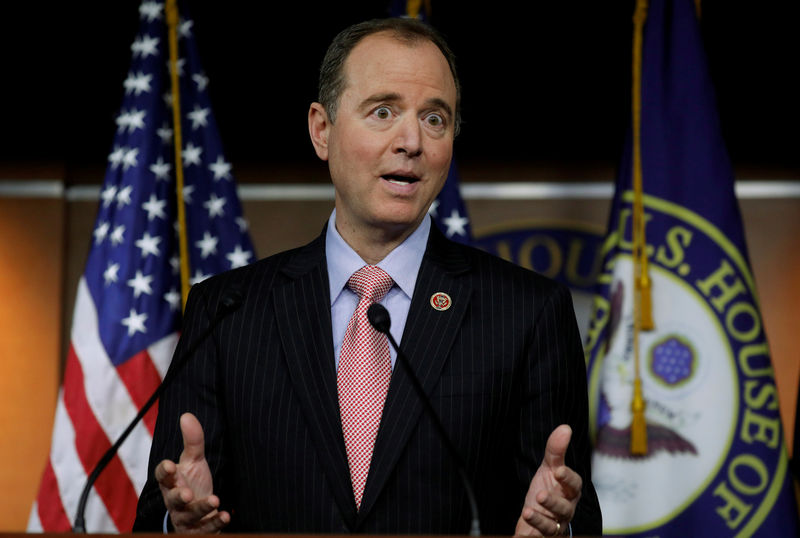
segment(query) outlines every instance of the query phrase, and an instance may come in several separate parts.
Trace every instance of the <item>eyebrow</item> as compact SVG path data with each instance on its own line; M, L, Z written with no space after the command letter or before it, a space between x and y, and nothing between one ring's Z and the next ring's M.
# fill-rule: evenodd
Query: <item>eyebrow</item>
M363 109L372 105L383 102L396 102L402 100L400 94L392 92L375 94L368 97L362 101L359 108ZM441 98L430 98L425 101L426 105L443 109L447 115L451 118L453 117L453 111L449 104Z

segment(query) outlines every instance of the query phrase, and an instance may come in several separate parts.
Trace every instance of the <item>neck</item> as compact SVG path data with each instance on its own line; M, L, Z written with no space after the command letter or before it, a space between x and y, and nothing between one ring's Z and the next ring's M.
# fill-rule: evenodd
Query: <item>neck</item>
M371 265L376 265L417 229L419 222L411 226L393 227L373 227L363 228L354 226L346 222L341 222L337 217L336 222L336 229L348 245L366 262Z

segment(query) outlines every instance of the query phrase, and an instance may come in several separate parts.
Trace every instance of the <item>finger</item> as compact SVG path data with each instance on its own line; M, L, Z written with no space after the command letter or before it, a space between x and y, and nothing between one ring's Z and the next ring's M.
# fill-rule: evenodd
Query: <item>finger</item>
M582 478L574 471L566 466L558 467L554 472L554 476L560 485L564 495L569 501L580 497L582 489Z
M539 537L543 536L539 531L527 523L527 521L523 517L519 517L518 521L515 529L514 536Z
M164 501L167 508L170 512L177 511L182 511L186 510L187 505L194 500L194 494L190 488L182 487L176 487L163 492Z
M165 459L158 464L155 470L154 474L157 481L162 488L171 489L177 485L177 467L175 463L170 460Z
M526 523L544 536L552 536L557 534L560 530L559 526L554 519L534 510L529 513L527 517L523 516Z
M539 496L539 500L542 509L538 510L539 513L544 515L553 520L560 522L570 522L574 514L574 503L555 493L546 493Z
M202 534L213 534L220 531L229 524L231 515L227 512L223 511L221 512L216 512L208 516L195 526L191 528L184 529L182 532Z
M176 529L180 526L182 528L196 528L202 525L204 520L212 517L217 513L217 509L219 505L219 500L215 495L210 497L189 502L185 502L181 505L176 501L174 510L170 510L170 516Z
M555 429L550 435L547 442L545 450L544 463L552 469L565 465L565 457L568 445L571 439L572 431L569 425L563 424Z
M184 413L180 418L180 426L183 438L184 449L180 458L180 462L183 463L202 460L204 457L204 435L202 427L200 423L194 415L190 413Z
M206 533L215 532L228 524L230 520L230 514L227 512L221 512L215 509L210 512L205 513L200 517L193 513L189 512L176 512L170 513L171 521L177 532L198 533Z

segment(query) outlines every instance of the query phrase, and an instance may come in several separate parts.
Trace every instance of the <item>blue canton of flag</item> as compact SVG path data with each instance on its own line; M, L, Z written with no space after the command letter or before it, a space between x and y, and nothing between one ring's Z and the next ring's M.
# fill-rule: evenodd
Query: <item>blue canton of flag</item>
M593 462L594 483L601 503L605 534L645 536L797 536L797 519L771 362L746 249L731 167L723 141L694 5L691 0L650 0L644 29L641 80L641 159L646 247L652 291L653 330L636 332L635 325L632 242L632 139L626 145L613 202L587 345L593 423L596 440ZM632 401L637 368L634 358L637 347L640 359L638 368L645 404L647 448L643 453L631 451Z
M131 47L132 59L107 168L88 260L77 294L70 349L57 409L50 456L29 522L29 531L68 531L86 477L107 447L116 439L165 375L177 340L181 311L176 192L168 40L163 1L145 1L140 4L140 29ZM179 50L180 106L183 140L182 155L185 181L182 196L185 205L192 285L214 274L254 262L253 248L242 213L229 163L225 160L207 92L208 80L201 67L193 35L193 21L185 17L179 23ZM147 460L156 416L153 409L133 432L96 484L88 502L87 527L93 532L129 532L133 522L138 494L146 480Z
M429 213L438 227L449 239L464 244L472 244L473 239L469 217L460 190L460 180L454 158L451 163L445 183L441 191L429 209ZM428 22L426 11L428 2L420 0L392 0L390 7L390 14L394 17L413 17L423 21Z

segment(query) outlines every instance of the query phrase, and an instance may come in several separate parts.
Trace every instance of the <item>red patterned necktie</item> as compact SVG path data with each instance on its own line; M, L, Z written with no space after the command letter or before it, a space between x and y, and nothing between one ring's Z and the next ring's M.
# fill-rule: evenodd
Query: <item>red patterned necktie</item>
M393 279L379 267L366 265L354 273L348 281L348 285L359 297L359 302L347 326L341 348L337 375L338 395L345 444L356 505L360 506L383 408L391 377L391 366L388 340L386 336L376 331L370 324L367 317L367 310L370 305L381 300L393 285Z

